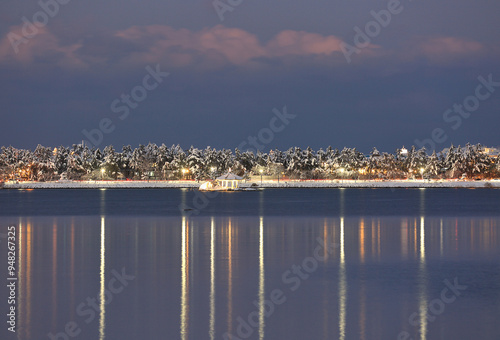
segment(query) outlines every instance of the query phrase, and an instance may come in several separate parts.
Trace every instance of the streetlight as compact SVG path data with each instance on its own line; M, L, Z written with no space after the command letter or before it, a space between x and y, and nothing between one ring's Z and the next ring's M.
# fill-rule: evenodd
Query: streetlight
M103 167L101 170L101 180L103 180L104 176L105 169Z
M263 169L260 169L259 172L260 172L261 180L261 186L262 184L262 177Z
M343 178L344 168L340 168L341 176L341 184L343 184Z
M424 168L422 168L421 167L420 172L423 180L423 174L425 170Z

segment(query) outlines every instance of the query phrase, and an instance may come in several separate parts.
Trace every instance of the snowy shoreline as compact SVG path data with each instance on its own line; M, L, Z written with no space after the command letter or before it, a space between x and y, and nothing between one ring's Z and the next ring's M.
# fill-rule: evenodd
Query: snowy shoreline
M253 184L261 188L500 188L500 180L470 181L442 180L444 181L402 180L374 181L366 180L319 180L285 181L281 180L279 183L276 181L248 181L240 183L240 187L249 187ZM110 189L138 189L161 188L165 189L186 188L196 189L200 186L201 182L191 181L57 181L55 182L34 182L4 183L3 189L99 189L103 188Z

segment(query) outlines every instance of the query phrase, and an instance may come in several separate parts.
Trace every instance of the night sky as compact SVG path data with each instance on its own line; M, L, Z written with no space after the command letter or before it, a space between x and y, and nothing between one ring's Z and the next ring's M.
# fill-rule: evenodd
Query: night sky
M227 0L216 2L218 13L212 0L105 0L45 0L39 1L2 0L0 8L0 145L34 149L38 143L47 146L72 145L88 139L82 131L93 132L94 145L101 147L112 143L119 150L123 144L137 145L152 142L159 144L233 149L252 136L259 137L263 152L273 148L306 147L355 147L366 153L374 146L387 152L428 139L427 148L443 149L451 144L480 143L489 146L499 146L500 107L500 2L487 0L406 0L402 1L344 0L323 1ZM287 121L272 119L285 108L294 118Z

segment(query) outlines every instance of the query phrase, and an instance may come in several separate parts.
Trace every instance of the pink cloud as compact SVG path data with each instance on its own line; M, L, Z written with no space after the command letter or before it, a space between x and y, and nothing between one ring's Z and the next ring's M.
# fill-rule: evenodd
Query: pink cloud
M67 68L85 67L85 63L77 56L77 50L81 47L80 43L65 45L60 44L59 40L46 27L38 28L36 34L31 36L24 36L20 25L11 28L10 32L0 41L0 62L16 62L26 65L31 63L36 59L43 59Z
M486 48L483 44L477 42L454 37L434 37L432 38L421 38L410 48L406 54L411 59L422 56L426 57L431 62L439 64L447 63L469 57L474 57L484 52Z
M440 37L431 39L421 44L421 47L425 53L429 55L460 54L465 54L477 52L483 49L482 44L473 41L469 41L457 38L451 37Z
M266 48L268 55L273 56L296 55L311 55L320 54L329 55L334 52L341 51L340 44L343 41L334 36L323 36L319 34L300 31L285 30L276 35L267 45Z
M313 63L345 65L345 61L340 47L342 42L337 36L290 30L283 30L267 42L260 42L256 35L238 28L231 28L220 25L196 31L185 29L177 29L162 25L135 26L90 40L69 44L62 44L55 35L45 28L40 28L37 35L27 39L27 43L18 45L20 51L16 54L7 35L0 42L0 63L15 62L27 65L41 59L65 68L77 68L97 66L112 67L128 67L138 65L162 63L167 67L194 67L204 69L211 69L223 67L229 64L251 68L265 67L262 58L279 59L288 64L301 63L306 56ZM476 56L484 51L484 46L477 42L451 37L437 37L416 40L397 50L388 50L376 45L371 45L363 49L359 55L360 63L388 58L410 61L423 56L433 63L444 63L470 56ZM22 36L21 27L14 27L10 32Z
M132 42L139 41L150 41L149 45L143 50L131 54L127 59L131 62L139 61L148 62L167 59L176 66L185 66L190 64L199 56L209 59L209 65L221 65L227 63L238 65L249 64L262 57L271 58L295 55L329 55L340 50L339 45L341 40L334 36L323 36L319 34L297 31L286 30L279 33L266 44L262 44L256 36L244 30L217 25L211 28L206 28L197 32L192 32L185 29L176 30L166 26L149 26L143 27L135 26L125 30L117 32L116 36ZM174 52L177 58L171 57Z
M192 54L205 55L213 59L223 59L233 64L243 64L256 57L264 55L265 53L256 36L249 33L243 30L234 28L229 28L219 25L196 32L192 32L185 29L176 30L166 26L157 26L142 27L135 26L125 30L117 32L116 36L132 42L145 40L150 41L149 45L144 50L132 53L128 58L131 61L143 60L149 62L154 60L167 59L174 62L175 66L184 66L191 63L194 60ZM170 58L173 53L176 58Z

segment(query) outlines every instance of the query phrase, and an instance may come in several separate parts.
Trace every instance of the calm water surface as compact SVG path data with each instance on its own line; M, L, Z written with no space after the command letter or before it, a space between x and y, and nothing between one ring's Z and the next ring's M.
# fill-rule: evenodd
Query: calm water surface
M500 339L500 190L431 189L421 190L349 189L279 190L220 194L207 200L191 190L0 190L0 233L6 234L8 225L16 226L18 279L17 302L17 333L8 333L4 315L0 332L1 339L263 339ZM7 250L5 238L1 238L1 274L6 279ZM6 287L0 290L1 315L8 313Z

